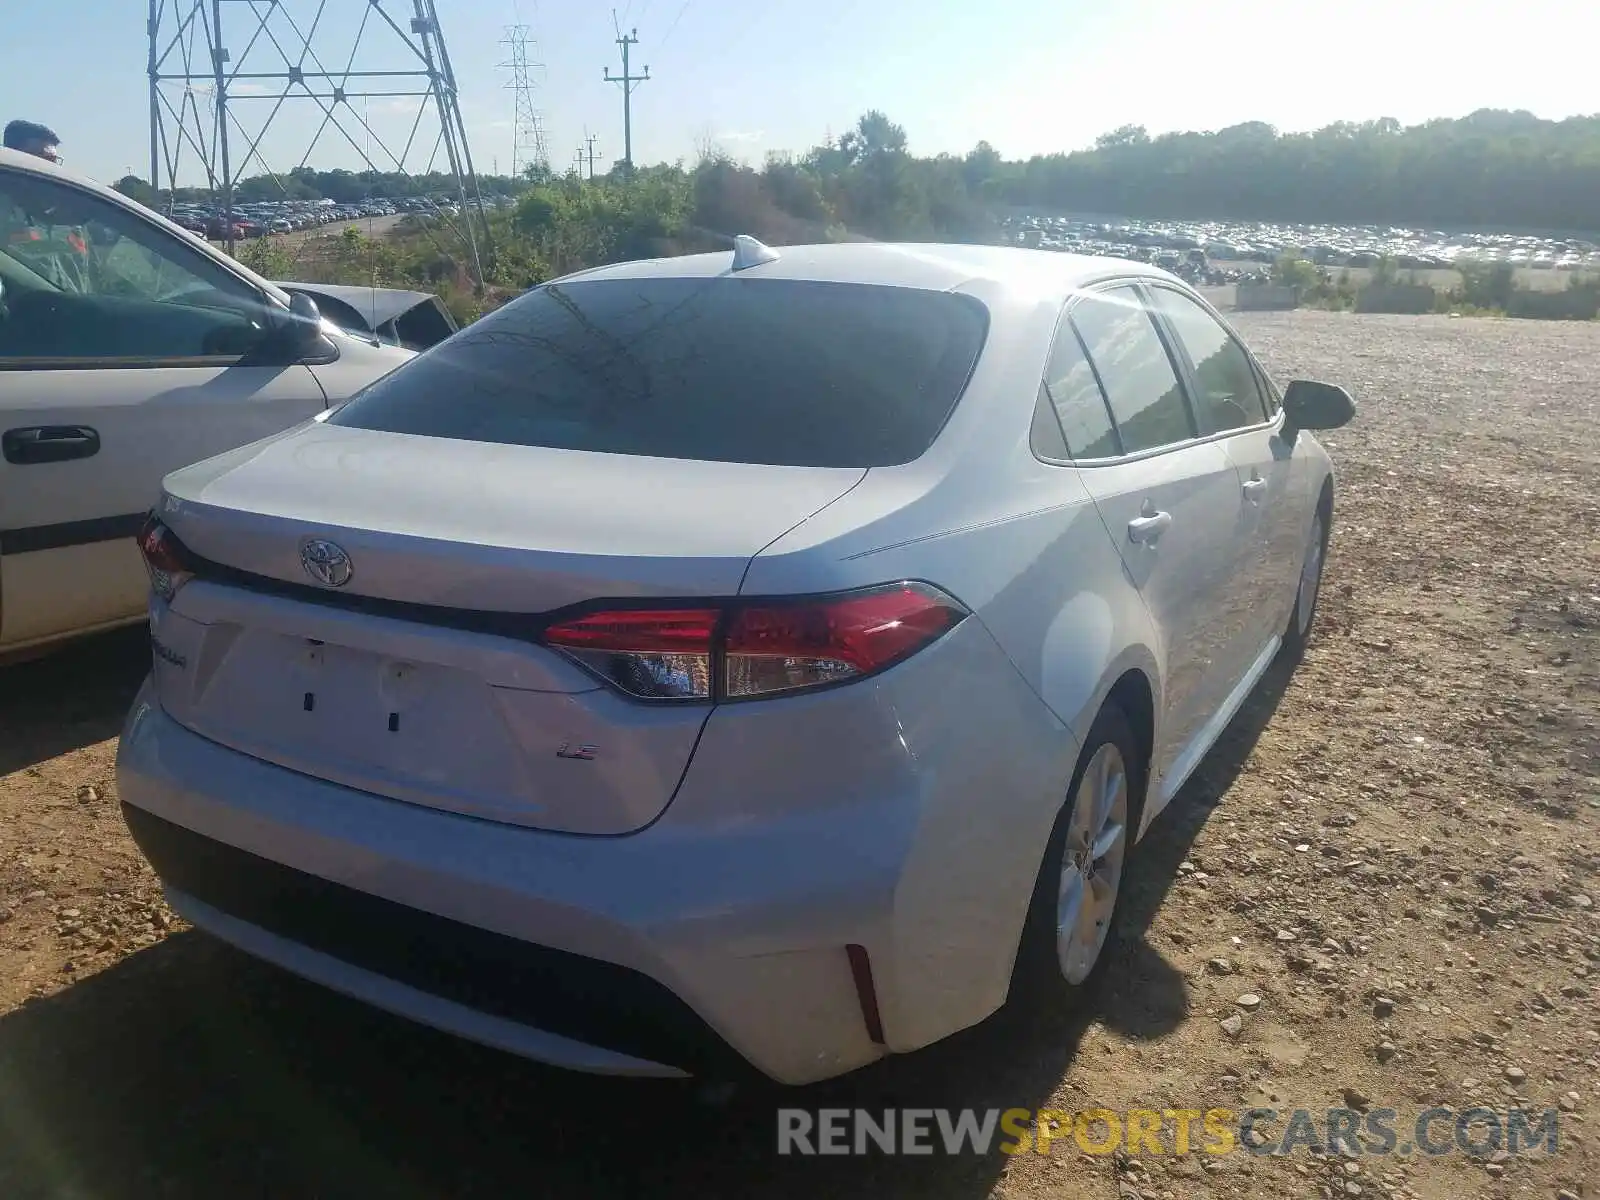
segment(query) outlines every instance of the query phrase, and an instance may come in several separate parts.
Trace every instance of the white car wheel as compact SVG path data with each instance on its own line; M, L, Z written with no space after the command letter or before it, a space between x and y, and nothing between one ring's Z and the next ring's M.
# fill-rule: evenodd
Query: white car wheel
M1095 749L1080 778L1073 801L1059 877L1056 912L1056 954L1063 979L1070 985L1081 985L1093 971L1106 941L1119 893L1127 847L1129 800L1128 775L1121 751L1115 743L1107 741Z
M1011 988L1020 1009L1056 1014L1073 1003L1075 994L1090 981L1115 939L1115 916L1138 826L1145 784L1145 756L1128 716L1114 700L1103 708L1088 732L1044 853L1021 937Z
M1322 515L1318 513L1314 519L1310 540L1300 578L1296 606L1296 631L1303 640L1308 637L1315 610L1321 580L1324 551L1324 527Z
M1327 551L1329 526L1326 512L1320 507L1314 516L1297 586L1294 605L1283 637L1285 652L1296 660L1303 654L1310 639L1315 616Z

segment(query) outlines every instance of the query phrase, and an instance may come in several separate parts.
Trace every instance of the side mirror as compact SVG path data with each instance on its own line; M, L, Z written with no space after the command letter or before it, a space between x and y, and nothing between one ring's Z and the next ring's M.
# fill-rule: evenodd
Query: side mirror
M320 310L314 300L307 294L300 292L290 292L289 314L286 324L286 341L288 350L297 358L315 355L325 349Z
M1287 430L1325 430L1343 427L1354 418L1356 410L1353 400L1346 390L1336 385L1322 382L1303 380L1292 380L1284 391L1283 402Z

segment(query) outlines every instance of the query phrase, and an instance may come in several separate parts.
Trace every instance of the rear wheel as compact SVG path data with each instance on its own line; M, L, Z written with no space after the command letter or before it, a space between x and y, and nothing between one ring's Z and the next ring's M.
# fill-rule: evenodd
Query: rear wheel
M1304 653L1311 636L1329 539L1328 511L1320 505L1315 515L1298 583L1295 602L1283 638L1284 650L1293 660L1298 660Z
M1145 766L1128 719L1121 709L1111 704L1100 712L1086 739L1068 793L1048 843L1019 948L1013 990L1024 1005L1058 1005L1089 981L1106 955L1144 789Z

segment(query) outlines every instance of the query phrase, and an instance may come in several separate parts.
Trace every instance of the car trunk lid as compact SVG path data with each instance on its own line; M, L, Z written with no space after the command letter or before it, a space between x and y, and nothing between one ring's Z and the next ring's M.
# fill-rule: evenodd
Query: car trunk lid
M402 800L517 824L578 833L623 834L651 822L669 803L709 710L705 704L651 704L628 699L537 639L551 612L595 600L734 596L752 555L860 482L865 471L694 462L474 443L331 427L318 423L170 475L159 515L197 562L197 576L154 612L155 667L162 704L174 718L206 737L281 766ZM317 581L301 559L312 541L338 547L350 567L349 579L336 587Z

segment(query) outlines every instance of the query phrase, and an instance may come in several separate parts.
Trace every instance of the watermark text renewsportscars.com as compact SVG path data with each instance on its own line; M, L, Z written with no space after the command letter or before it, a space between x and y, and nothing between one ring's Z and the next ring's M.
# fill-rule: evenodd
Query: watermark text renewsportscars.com
M1323 1109L1086 1109L818 1109L783 1108L777 1111L777 1150L780 1155L925 1155L1050 1154L1057 1146L1093 1155L1229 1154L1280 1155L1316 1150L1345 1155L1489 1155L1558 1152L1558 1110L1426 1108L1406 1117L1390 1108L1357 1109L1336 1107Z

